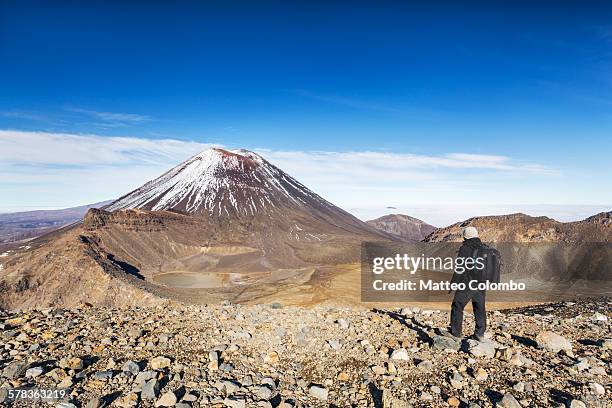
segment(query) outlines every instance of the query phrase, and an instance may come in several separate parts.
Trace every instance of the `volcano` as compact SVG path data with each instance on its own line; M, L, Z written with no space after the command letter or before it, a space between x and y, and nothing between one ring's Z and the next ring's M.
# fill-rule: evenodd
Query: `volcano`
M164 210L175 211L195 215L204 215L212 217L251 217L262 214L269 216L283 208L306 208L317 209L327 213L338 213L338 209L310 190L293 178L255 153L244 149L229 151L217 148L211 148L193 157L170 170L158 178L150 182L120 198L107 208L111 211L136 208L157 211Z
M394 239L391 235L381 232L327 201L256 153L244 149L229 151L212 147L185 161L162 175L114 201L104 210L115 213L127 210L145 210L153 217L169 212L194 217L195 222L208 224L208 229L213 228L221 235L230 236L236 229L243 232L243 241L260 241L258 246L266 247L273 252L274 246L293 241L323 241L335 236L351 236L370 239ZM278 242L269 242L272 236Z
M28 250L16 251L2 259L3 269L0 273L0 284L4 289L0 294L0 306L68 305L83 301L111 304L132 304L138 299L175 299L188 302L206 302L219 298L232 298L256 288L253 298L263 291L279 290L284 285L304 284L317 281L330 266L358 262L360 254L360 244L364 241L392 241L398 238L376 229L329 202L256 153L245 150L227 150L212 148L198 154L101 209L90 209L81 223L39 238L30 243Z

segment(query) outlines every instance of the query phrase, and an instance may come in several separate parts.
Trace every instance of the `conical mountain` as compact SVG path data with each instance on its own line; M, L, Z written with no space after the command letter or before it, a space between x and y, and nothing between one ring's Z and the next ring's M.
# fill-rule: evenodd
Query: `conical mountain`
M134 209L154 211L169 211L194 216L199 216L222 223L233 221L237 223L265 223L269 226L260 230L251 227L251 234L268 234L270 228L284 228L285 232L299 238L300 232L309 227L313 235L334 230L381 238L391 238L387 234L379 231L322 198L295 179L254 152L242 149L230 151L217 148L210 148L178 165L162 175L118 199L107 207L107 211Z
M331 276L337 265L356 264L360 258L360 244L364 241L396 240L394 236L379 231L327 201L257 154L246 150L229 151L215 148L204 151L113 202L104 209L91 209L81 223L31 242L31 249L13 254L3 262L5 270L0 273L0 285L14 289L11 296L0 296L0 306L16 307L25 305L74 304L81 301L114 304L133 304L145 299L149 302L159 298L170 298L190 302L206 302L221 298L247 300L297 284L319 285Z
M108 207L110 211L121 209L171 210L191 214L200 214L218 217L243 216L249 217L259 213L268 213L284 207L291 207L295 208L307 206L328 208L333 206L280 169L270 163L256 153L242 149L230 151L212 147L178 165L154 180L120 198Z

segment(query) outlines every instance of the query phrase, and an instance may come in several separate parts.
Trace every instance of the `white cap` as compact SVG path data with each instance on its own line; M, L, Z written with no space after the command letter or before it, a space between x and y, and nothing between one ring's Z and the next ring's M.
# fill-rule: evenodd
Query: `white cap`
M478 231L475 227L471 226L464 228L462 234L464 239L469 239L478 237Z

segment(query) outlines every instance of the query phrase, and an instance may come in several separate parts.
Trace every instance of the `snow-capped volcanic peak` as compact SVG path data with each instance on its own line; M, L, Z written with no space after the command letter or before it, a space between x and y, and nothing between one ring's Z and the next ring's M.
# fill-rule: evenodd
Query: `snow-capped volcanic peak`
M190 213L206 213L219 216L230 215L253 215L258 212L280 206L300 206L307 204L330 205L327 202L294 179L255 153L244 149L229 151L217 148L210 148L193 157L139 188L120 198L109 206L108 210L130 209L137 208L151 210L175 210Z

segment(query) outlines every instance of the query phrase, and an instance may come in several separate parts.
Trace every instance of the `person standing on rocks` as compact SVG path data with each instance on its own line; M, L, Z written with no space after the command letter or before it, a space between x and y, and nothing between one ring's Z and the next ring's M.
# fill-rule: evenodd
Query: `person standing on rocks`
M470 278L470 271L468 270L464 273L454 273L452 278L451 283L465 283L465 289L456 291L451 306L451 324L450 331L451 335L458 338L462 337L463 311L468 302L471 300L476 323L474 337L479 341L484 339L486 328L485 290L478 290L470 289L468 285ZM458 258L472 258L477 250L483 247L483 243L478 236L478 231L474 226L469 226L463 229L462 235L464 239L463 243L459 249Z

